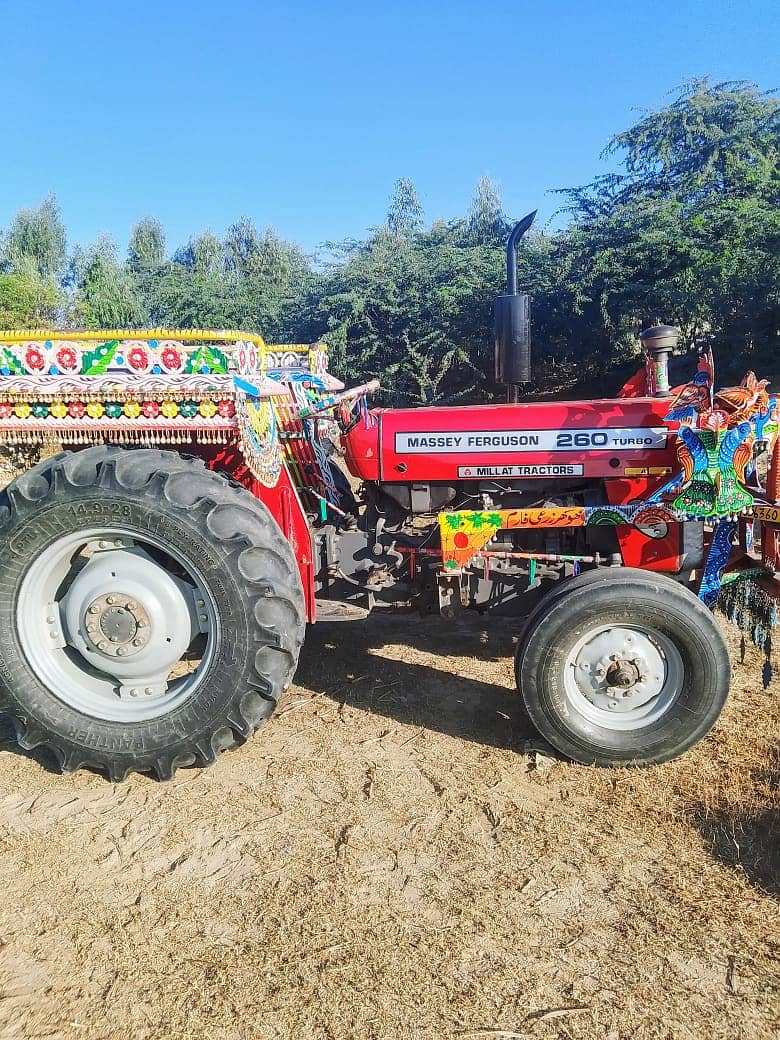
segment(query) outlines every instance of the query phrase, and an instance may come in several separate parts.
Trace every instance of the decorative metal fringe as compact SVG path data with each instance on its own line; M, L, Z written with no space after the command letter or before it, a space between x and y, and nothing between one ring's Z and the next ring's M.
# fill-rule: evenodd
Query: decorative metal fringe
M758 648L763 650L769 662L773 649L772 631L780 622L779 602L770 596L755 582L748 579L734 581L721 589L717 603L718 609L744 633Z
M161 430L135 430L131 428L115 429L91 429L83 430L73 429L55 430L50 433L18 430L0 432L0 444L17 445L39 445L51 442L73 445L106 443L150 446L164 444L189 444L194 441L198 443L217 444L228 443L234 435L232 430L184 429L177 430L169 427Z

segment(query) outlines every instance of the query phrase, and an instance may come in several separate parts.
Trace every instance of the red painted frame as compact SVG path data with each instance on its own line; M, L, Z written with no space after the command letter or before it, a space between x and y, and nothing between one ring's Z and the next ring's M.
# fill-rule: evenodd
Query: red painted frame
M271 488L264 485L252 474L236 445L227 445L209 450L205 446L198 452L210 470L224 473L245 487L259 500L265 504L294 552L300 575L304 596L307 621L314 622L316 618L314 552L310 528L296 489L285 464L283 465L276 486Z

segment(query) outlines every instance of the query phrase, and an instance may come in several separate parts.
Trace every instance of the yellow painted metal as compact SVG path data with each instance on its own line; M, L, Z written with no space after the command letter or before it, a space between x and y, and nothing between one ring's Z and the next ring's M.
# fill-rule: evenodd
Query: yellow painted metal
M12 343L55 340L62 341L100 341L108 339L131 340L171 339L186 342L211 342L234 341L250 342L261 348L267 347L263 337L257 334L233 330L182 329L125 329L69 330L25 329L0 331L0 343Z

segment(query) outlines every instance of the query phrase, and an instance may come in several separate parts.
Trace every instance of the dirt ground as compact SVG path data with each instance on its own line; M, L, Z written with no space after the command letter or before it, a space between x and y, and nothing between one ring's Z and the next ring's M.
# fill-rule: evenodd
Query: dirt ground
M778 1021L777 783L780 683L762 684L763 657L751 647L742 655L733 632L735 679L729 706L713 734L681 761L639 772L589 769L535 754L512 684L513 624L374 616L364 623L313 627L295 681L267 728L208 770L184 770L168 785L135 775L119 786L91 773L59 776L48 756L17 752L8 726L0 722L0 861L4 886L0 917L0 1037L159 1040L438 1040L451 1037L627 1040L773 1038Z

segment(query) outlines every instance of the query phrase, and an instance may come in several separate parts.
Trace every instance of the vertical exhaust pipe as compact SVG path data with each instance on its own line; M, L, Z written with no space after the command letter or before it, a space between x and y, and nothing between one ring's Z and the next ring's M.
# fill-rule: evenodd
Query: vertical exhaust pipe
M494 307L495 353L495 375L496 381L507 385L507 400L512 403L519 400L522 385L531 380L529 295L517 292L517 244L533 223L537 211L533 211L516 223L507 241L506 252L507 292L496 297Z

